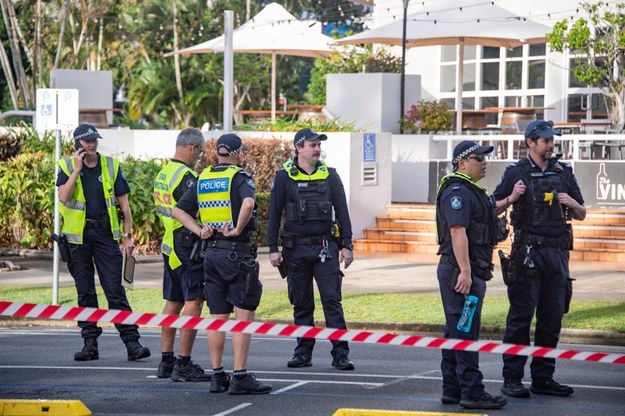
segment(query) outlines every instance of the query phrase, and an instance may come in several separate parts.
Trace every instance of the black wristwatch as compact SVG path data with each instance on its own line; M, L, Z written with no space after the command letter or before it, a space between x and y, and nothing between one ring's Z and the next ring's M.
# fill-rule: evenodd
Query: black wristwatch
M347 244L343 247L351 251L354 251L354 247L353 243L348 243L350 244Z

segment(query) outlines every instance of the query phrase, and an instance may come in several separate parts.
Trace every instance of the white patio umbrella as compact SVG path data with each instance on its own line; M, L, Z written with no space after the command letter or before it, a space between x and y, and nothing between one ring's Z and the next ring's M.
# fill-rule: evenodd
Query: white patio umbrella
M425 6L417 12L408 16L406 30L406 46L410 48L420 46L459 45L459 61L456 84L456 130L461 133L462 125L462 108L464 45L476 45L511 48L526 44L546 42L545 34L551 31L549 27L523 18L490 2L479 0L439 0ZM335 41L337 45L372 43L388 44L402 46L402 21L400 20Z
M276 54L285 55L316 58L330 56L332 39L321 33L321 23L311 20L301 21L296 18L282 6L276 3L270 3L259 13L233 32L233 52L238 53L272 54L271 83L271 113L272 121L275 121L276 102ZM166 54L165 56L179 54L224 53L224 34L218 37L200 44Z

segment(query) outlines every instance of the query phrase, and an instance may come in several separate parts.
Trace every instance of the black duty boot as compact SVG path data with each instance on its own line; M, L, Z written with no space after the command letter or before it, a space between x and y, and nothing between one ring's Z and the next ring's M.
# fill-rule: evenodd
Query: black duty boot
M84 338L84 346L82 351L76 352L74 356L74 360L79 361L84 361L95 360L99 359L98 345L97 338L93 337L94 338Z
M125 342L128 354L128 361L132 361L140 359L150 357L151 353L148 347L143 347L137 340L134 340Z

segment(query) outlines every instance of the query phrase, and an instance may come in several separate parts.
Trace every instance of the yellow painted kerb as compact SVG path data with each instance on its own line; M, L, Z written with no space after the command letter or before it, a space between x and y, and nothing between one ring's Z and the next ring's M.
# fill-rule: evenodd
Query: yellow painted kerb
M412 415L417 416L488 416L484 414L453 413L441 412L430 412L408 411L377 410L367 409L338 409L332 416L408 416Z
M42 415L51 416L92 416L91 412L80 400L16 400L8 400L4 399L0 401L0 416L38 416Z

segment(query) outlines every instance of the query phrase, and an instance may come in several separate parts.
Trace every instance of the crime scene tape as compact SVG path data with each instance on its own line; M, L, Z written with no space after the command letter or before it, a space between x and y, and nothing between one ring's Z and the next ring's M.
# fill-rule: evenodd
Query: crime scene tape
M143 326L179 328L202 330L214 330L228 333L237 332L261 335L268 335L293 338L297 337L343 341L437 349L444 349L551 358L617 364L625 364L625 354L615 354L509 344L486 341L476 341L374 332L259 322L253 322L196 317L89 308L0 301L0 316L79 321L102 322L117 324L133 324Z

